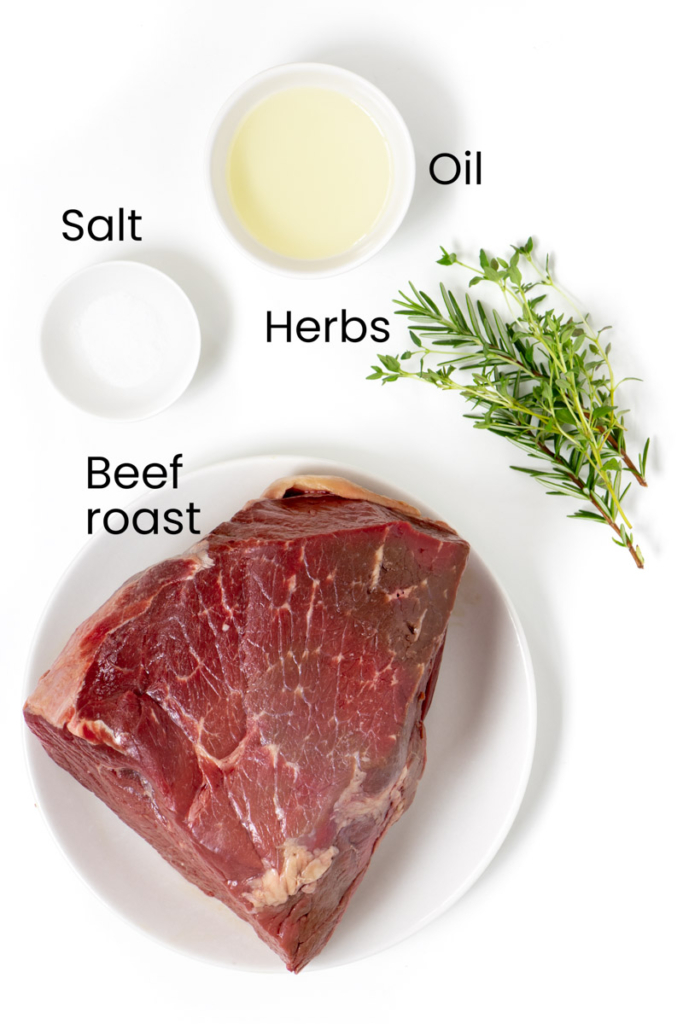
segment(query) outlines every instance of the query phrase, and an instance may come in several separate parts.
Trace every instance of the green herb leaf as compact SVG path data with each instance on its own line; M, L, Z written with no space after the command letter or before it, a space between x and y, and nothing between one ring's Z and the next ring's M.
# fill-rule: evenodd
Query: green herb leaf
M445 248L441 247L442 256L436 262L439 264L446 265L446 266L454 264L458 262L457 255L454 253L448 253Z

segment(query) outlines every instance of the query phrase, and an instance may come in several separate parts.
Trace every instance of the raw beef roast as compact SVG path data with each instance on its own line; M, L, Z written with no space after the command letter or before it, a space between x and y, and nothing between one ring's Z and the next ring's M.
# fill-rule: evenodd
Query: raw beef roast
M423 518L418 511L335 478L300 477L279 482L183 555L155 565L128 581L76 631L25 705L25 719L52 758L104 801L184 876L248 921L291 970L300 971L327 943L383 834L411 803L425 764L424 718L436 681L449 618L469 546L445 524Z

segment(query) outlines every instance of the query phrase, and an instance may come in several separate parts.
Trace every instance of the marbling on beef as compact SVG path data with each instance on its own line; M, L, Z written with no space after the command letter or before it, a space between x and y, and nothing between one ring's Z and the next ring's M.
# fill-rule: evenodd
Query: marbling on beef
M52 758L104 801L190 881L246 919L292 971L301 970L327 943L385 831L411 803L425 763L424 717L436 681L448 622L469 546L446 525L422 517L417 510L363 490L338 478L305 477L281 481L183 555L157 564L129 580L77 630L24 707L26 720Z

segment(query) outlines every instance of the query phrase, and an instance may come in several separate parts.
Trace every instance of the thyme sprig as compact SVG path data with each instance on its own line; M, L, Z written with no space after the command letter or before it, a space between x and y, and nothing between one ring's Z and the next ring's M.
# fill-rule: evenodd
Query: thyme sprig
M489 258L482 248L477 268L443 249L438 264L462 267L473 273L469 288L488 281L500 289L511 316L504 319L495 308L489 313L466 292L464 312L451 291L441 284L442 308L411 283L411 295L400 292L397 312L410 320L409 334L414 347L397 356L381 355L368 379L380 379L384 385L404 377L421 380L444 390L458 391L476 410L466 415L476 426L507 438L530 456L547 464L542 468L519 466L510 467L537 479L551 495L567 496L593 507L576 510L571 517L607 524L616 534L614 542L629 551L639 569L645 565L642 552L634 542L631 523L624 509L624 499L634 479L645 488L649 439L634 463L626 448L625 410L618 407L616 393L619 386L609 360L611 345L602 343L606 328L596 330L552 278L547 257L543 266L534 258L532 238L522 246L513 246L511 259ZM574 311L570 316L547 306L551 290ZM455 377L468 372L470 378Z

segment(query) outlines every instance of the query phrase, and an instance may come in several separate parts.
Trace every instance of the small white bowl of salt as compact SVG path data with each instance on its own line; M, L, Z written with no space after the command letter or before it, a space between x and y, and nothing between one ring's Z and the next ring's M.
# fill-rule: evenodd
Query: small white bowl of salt
M49 303L42 325L41 348L44 365L53 384L66 399L89 413L117 420L138 420L154 415L172 404L187 388L196 370L200 351L200 328L194 308L183 290L169 276L146 264L130 261L113 261L94 265L77 273L65 281Z

